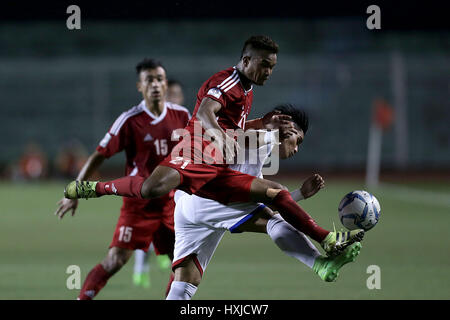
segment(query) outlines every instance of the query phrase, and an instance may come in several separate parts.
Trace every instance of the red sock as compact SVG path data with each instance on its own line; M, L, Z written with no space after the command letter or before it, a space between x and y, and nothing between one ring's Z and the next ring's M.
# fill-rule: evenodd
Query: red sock
M166 290L165 296L167 299L167 295L168 295L171 288L171 285L174 279L174 273L172 272L170 276L170 277Z
M78 297L79 300L92 300L105 285L110 277L110 274L105 270L101 264L98 264L90 271L85 280L82 288Z
M146 179L142 177L138 176L127 176L115 180L104 182L98 182L96 186L96 192L99 196L104 195L110 195L112 194L120 196L136 198L142 199L141 190L143 184Z
M272 204L277 208L281 216L289 223L298 230L305 234L309 236L316 241L320 243L328 235L329 231L326 230L317 225L317 224L308 213L307 213L293 200L289 192L283 189L273 200Z

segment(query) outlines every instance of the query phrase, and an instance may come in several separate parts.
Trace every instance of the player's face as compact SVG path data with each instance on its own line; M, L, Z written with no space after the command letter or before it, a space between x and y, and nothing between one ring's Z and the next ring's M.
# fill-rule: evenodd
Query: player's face
M294 154L298 152L300 144L302 143L304 138L304 134L302 130L300 129L296 129L296 133L285 139L281 141L281 143L279 147L279 155L281 159L286 159L293 156Z
M277 62L277 55L264 50L255 50L250 58L249 56L244 66L246 63L246 75L251 81L257 85L263 85L268 79L270 77Z
M167 82L165 70L161 67L156 67L158 68L142 70L139 75L139 80L137 85L139 93L141 92L145 100L153 104L161 101L165 99L167 88Z
M184 97L183 92L181 86L177 84L172 84L174 85L169 86L167 93L167 99L168 101L179 105L183 105L184 103Z

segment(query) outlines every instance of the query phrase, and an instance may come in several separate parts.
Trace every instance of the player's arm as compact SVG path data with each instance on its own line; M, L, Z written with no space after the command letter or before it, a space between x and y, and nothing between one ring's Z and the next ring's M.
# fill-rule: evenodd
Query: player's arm
M94 151L89 157L77 176L76 180L88 180L91 175L98 169L103 162L106 157L98 151ZM77 208L78 203L78 199L70 199L62 198L58 203L58 207L55 213L61 220L67 211L72 210L72 216L74 215Z
M297 202L301 200L306 199L312 196L325 186L325 183L322 177L318 174L315 174L306 179L300 188L293 191L291 193L292 198Z
M224 142L228 141L234 143L225 143L226 155L232 155L235 153L234 148L235 144L233 139L227 139L226 140L227 136L225 132L219 125L216 118L216 114L219 112L222 107L221 103L211 98L205 97L202 101L200 105L196 115L197 119L202 122L202 126L205 130L209 130L208 133L216 141Z
M106 157L102 154L96 150L91 154L86 162L80 171L76 179L77 180L88 180L94 172L98 169L105 159Z

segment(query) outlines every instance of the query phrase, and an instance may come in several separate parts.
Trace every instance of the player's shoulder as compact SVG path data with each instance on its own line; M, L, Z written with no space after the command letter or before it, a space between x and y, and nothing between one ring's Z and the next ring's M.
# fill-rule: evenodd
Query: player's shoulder
M209 85L209 87L216 87L220 89L220 87L224 87L228 84L229 85L239 79L237 71L235 67L232 67L225 69L216 73L209 78L207 82Z
M119 117L116 119L111 128L110 131L111 134L116 135L127 121L131 121L129 120L136 116L137 116L143 112L144 112L144 105L142 101L141 103L121 113Z
M178 113L187 114L190 118L190 113L188 109L186 107L170 102L166 102L166 107L173 112Z

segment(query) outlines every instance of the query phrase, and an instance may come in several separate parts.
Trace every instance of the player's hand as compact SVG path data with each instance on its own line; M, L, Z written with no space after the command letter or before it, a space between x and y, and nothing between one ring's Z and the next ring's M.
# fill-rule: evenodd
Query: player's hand
M298 131L293 126L282 127L279 131L279 137L280 141L282 141L289 138L289 137L298 133Z
M74 216L76 210L78 205L78 200L76 199L71 199L63 198L57 203L58 207L54 214L60 218L58 219L62 219L67 212L71 210L71 215Z
M314 174L305 180L300 190L304 198L306 199L312 196L325 186L325 183L322 177L318 174Z
M291 116L282 114L281 113L280 111L272 111L263 116L262 121L263 124L266 129L270 129L271 130L276 129L280 129L280 132L282 129L286 129L290 127L294 127L293 123L291 119Z

